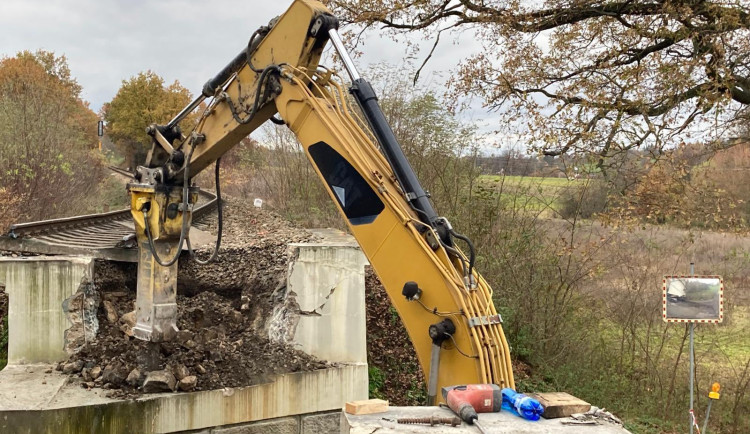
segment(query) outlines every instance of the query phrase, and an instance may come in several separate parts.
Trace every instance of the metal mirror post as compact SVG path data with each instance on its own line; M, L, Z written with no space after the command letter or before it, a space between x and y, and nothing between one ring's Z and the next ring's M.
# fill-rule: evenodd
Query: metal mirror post
M723 280L721 276L711 275L695 275L694 265L691 261L689 275L673 276L665 276L663 282L663 319L667 322L681 322L688 323L689 331L690 372L689 376L690 396L690 410L689 414L690 432L692 434L697 424L694 414L694 385L695 363L694 340L694 328L696 323L720 323L723 319Z

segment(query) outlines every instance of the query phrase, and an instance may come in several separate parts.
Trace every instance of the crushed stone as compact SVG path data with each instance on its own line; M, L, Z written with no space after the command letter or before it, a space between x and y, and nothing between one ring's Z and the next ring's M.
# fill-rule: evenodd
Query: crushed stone
M327 368L331 365L286 345L269 341L267 331L273 309L285 287L288 264L287 243L315 241L312 234L275 214L235 199L225 201L224 236L217 261L203 267L184 254L180 259L178 278L178 327L180 331L174 341L162 343L140 341L128 335L136 293L136 264L100 261L96 263L93 282L101 297L98 313L99 333L57 368L69 371L80 380L82 387L112 389L111 396L133 397L149 391L180 390L206 390L246 386L265 382L270 375ZM204 220L202 230L216 231L216 216ZM213 246L209 246L198 254L205 257ZM152 379L144 390L143 386L148 377Z

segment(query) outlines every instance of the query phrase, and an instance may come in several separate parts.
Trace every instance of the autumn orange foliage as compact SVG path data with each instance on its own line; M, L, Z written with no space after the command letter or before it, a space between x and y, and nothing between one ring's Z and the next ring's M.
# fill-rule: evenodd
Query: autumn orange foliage
M0 227L12 222L51 218L86 210L84 204L97 188L104 174L104 159L98 156L96 130L97 117L80 96L81 88L71 75L64 56L57 57L51 52L37 51L36 53L22 52L14 57L0 59L0 162Z

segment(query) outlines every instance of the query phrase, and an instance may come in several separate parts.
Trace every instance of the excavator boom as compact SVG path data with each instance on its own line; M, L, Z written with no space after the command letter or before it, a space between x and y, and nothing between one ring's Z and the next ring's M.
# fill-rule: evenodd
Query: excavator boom
M129 186L140 253L135 336L149 340L167 340L176 332L175 321L176 263L189 223L194 193L189 189L190 178L213 163L243 138L270 119L291 128L352 233L381 280L412 341L428 382L428 393L431 403L438 401L437 389L456 384L491 383L514 388L509 351L489 285L473 267L473 252L468 258L456 244L469 240L456 232L446 218L438 216L402 151L379 106L373 88L359 74L339 38L337 20L319 1L295 0L287 12L254 34L247 48L205 85L201 96L167 125L150 127L155 142L146 165L138 168L139 179ZM352 84L348 91L359 106L359 115L336 73L319 65L322 50L330 41L342 60ZM207 100L207 106L195 128L184 134L178 127L180 119Z

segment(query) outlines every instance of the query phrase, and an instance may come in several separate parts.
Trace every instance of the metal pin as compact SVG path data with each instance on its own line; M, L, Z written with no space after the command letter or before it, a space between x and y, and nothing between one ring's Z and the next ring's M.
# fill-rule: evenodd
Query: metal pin
M335 49L342 61L352 81L353 82L361 78L358 72L354 63L346 49L340 37L340 36L335 28L331 28L328 33L331 41Z

